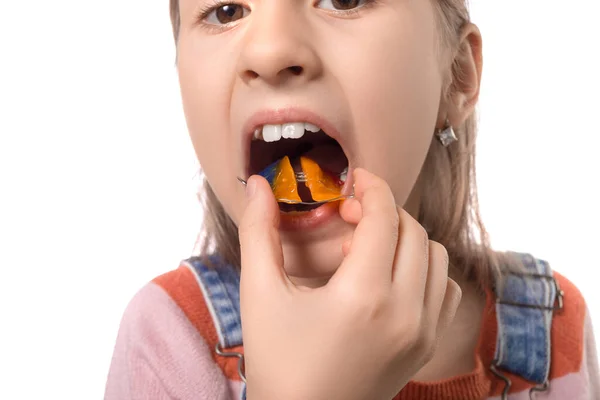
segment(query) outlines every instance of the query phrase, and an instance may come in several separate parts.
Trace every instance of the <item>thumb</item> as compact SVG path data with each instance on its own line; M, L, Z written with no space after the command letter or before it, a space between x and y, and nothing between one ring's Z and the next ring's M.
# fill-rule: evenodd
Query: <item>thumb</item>
M241 250L241 290L259 291L263 288L267 288L287 278L283 269L283 255L279 230L279 208L268 182L262 177L254 175L248 179L246 189L247 204L239 226L239 235Z

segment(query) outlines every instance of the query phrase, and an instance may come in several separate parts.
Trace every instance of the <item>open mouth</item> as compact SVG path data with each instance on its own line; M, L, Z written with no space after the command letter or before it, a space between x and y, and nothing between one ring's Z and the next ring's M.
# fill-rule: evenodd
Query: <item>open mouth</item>
M255 129L250 145L248 175L259 174L269 166L287 156L296 175L300 176L304 174L301 160L311 159L321 170L340 185L340 191L346 180L349 161L339 142L329 135L318 126L304 122L291 122L277 125L265 125ZM318 208L321 204L310 205L300 204L289 204L285 202L278 202L281 212L306 212ZM310 202L319 201L301 178L297 180L297 192L302 202Z

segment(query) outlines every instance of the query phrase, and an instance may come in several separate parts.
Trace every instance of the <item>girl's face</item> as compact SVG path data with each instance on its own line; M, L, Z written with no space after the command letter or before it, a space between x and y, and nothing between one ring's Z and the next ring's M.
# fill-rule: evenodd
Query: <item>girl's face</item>
M444 116L438 115L445 71L441 61L435 11L429 0L232 0L219 5L213 0L180 0L181 24L178 46L178 69L184 110L191 138L200 164L216 195L234 221L239 222L245 207L244 188L235 177L247 177L283 153L297 153L300 143L314 141L315 148L336 165L348 163L350 168L361 166L389 182L398 205L406 205L429 148L435 128L440 125ZM311 212L293 216L283 213L281 234L287 273L296 277L325 277L333 272L342 259L341 244L354 229L339 218L334 204ZM320 143L323 135L306 132L302 140L286 139L271 143L251 143L255 128L268 124L281 124L286 122L313 123L338 141L344 153Z

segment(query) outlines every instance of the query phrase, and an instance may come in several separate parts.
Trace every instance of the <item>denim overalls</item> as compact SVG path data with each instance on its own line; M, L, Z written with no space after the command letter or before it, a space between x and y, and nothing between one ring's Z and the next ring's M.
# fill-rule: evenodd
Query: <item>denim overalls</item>
M530 391L530 395L537 391L547 390L551 356L551 327L554 310L562 308L563 293L560 289L547 262L535 258L529 254L513 253L523 261L526 270L519 274L509 273L502 276L502 285L496 285L496 307L498 330L495 358L489 368L504 384L502 399L507 399L511 383L510 379L504 375L502 371L507 371L536 384ZM240 298L239 293L240 275L237 269L220 261L218 257L214 256L209 259L214 267L209 267L195 257L186 260L195 274L205 298L215 326L219 340L214 350L217 356L230 357L239 357L238 372L243 383L241 400L245 400L245 392L244 359L242 354L226 350L242 345L242 333L240 313Z

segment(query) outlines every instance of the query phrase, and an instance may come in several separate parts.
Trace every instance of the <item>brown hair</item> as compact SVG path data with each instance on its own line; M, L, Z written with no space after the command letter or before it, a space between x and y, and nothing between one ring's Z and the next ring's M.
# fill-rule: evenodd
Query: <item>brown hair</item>
M433 140L418 180L423 189L420 201L419 222L426 228L430 239L443 244L448 251L451 264L460 270L467 279L475 281L482 287L491 287L495 276L504 268L517 268L518 262L510 253L499 253L492 250L479 211L476 182L475 149L477 126L476 114L474 112L461 126L454 128L459 141L446 148ZM231 265L240 266L240 247L237 227L219 202L208 181L204 179L199 198L204 208L204 227L198 239L200 257L215 251ZM434 0L438 13L438 22L441 40L441 49L454 54L458 49L462 28L471 20L465 0ZM461 82L461 72L457 62L449 66L446 90L446 96ZM179 0L170 0L170 14L176 44L180 27Z

